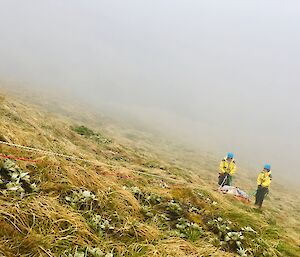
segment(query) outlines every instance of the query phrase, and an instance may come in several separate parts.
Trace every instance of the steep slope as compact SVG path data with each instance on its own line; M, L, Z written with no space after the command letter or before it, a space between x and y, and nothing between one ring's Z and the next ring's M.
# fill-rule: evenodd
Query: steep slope
M77 159L12 146L0 143L1 166L7 167L6 157L14 159L25 158L13 162L19 166L18 172L28 172L30 184L36 183L36 190L10 190L6 185L12 181L3 181L0 199L0 252L4 256L143 256L256 256L299 256L299 203L291 192L283 192L279 186L274 186L275 193L266 204L266 209L262 212L215 191L215 172L216 160L205 155L200 155L194 151L129 127L119 127L108 119L85 112L77 113L69 109L56 114L41 106L28 104L8 97L0 97L0 141L53 152L61 155L76 156ZM243 177L238 183L246 187L253 178ZM6 180L12 180L12 171Z

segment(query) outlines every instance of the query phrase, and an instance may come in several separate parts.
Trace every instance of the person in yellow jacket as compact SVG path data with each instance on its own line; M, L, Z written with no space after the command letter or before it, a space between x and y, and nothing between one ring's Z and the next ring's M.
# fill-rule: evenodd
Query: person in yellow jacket
M256 198L255 205L261 208L265 197L268 192L269 192L269 188L272 181L271 166L272 165L267 164L264 166L264 170L258 175L257 182L258 187L256 193Z
M232 184L232 177L235 173L237 168L234 158L234 154L232 153L228 153L226 157L221 161L219 168L219 179L218 184L221 186L227 185L231 186Z

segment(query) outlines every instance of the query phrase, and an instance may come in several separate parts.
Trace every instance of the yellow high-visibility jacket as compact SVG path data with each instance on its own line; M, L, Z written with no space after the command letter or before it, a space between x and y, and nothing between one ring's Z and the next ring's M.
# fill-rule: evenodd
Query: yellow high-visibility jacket
M271 171L267 172L263 171L258 175L257 182L257 184L260 186L266 187L268 188L270 186L272 179Z
M237 167L234 159L230 162L227 161L226 158L226 156L221 162L219 167L221 175L222 174L227 173L231 175L235 174Z

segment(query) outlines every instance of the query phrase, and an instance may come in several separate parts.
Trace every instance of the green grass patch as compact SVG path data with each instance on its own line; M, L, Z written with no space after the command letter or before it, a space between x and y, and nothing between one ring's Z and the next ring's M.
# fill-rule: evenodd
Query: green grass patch
M79 134L79 135L88 136L86 137L91 137L91 136L95 135L94 131L84 126L74 126L76 127L72 127L72 130Z
M277 250L284 256L295 257L299 257L300 255L300 246L297 248L290 245L284 242L280 242L277 247Z
M112 143L112 140L102 135L101 133L95 132L91 129L85 126L81 125L82 126L75 126L71 127L71 131L72 130L78 134L87 138L91 139L96 142L100 144L107 144Z

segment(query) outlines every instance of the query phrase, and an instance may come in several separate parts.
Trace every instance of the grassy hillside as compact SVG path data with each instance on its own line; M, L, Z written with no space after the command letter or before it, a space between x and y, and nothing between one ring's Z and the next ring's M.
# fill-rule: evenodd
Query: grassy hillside
M101 256L294 256L299 256L300 234L299 214L300 206L297 194L275 183L262 211L256 210L250 205L244 204L229 196L222 195L215 191L217 159L184 146L112 121L104 117L61 104L64 108L54 109L59 113L53 114L53 105L47 103L47 107L30 104L8 97L0 97L0 140L7 142L74 156L92 161L90 162L30 151L0 144L0 154L5 155L27 158L37 162L16 160L8 163L5 158L1 158L1 167L16 164L15 171L10 174L2 174L2 188L0 192L0 253L4 256L64 256L68 257ZM237 178L236 183L249 192L255 188L254 177L244 175ZM27 181L29 188L24 190L23 180ZM17 181L15 173L22 179Z

